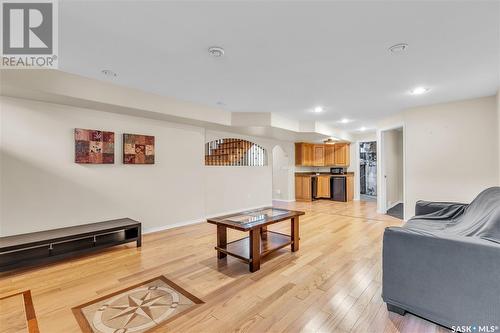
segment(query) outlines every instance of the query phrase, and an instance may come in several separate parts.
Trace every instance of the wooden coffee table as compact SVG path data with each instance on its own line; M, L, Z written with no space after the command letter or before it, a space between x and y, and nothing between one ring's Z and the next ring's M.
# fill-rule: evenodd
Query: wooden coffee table
M207 219L207 222L217 225L217 246L214 248L217 250L219 259L225 258L228 254L248 263L250 271L254 272L260 269L261 258L288 245L291 245L291 252L299 251L299 216L306 214L300 211L293 211L280 208L268 207ZM291 236L277 232L267 230L268 225L280 222L287 220L291 220ZM249 232L249 236L232 242L227 243L227 227L241 231Z

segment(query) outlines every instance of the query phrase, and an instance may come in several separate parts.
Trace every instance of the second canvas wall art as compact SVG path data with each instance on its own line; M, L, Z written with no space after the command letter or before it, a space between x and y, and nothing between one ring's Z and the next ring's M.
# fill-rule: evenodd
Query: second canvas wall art
M155 164L155 137L153 136L133 134L123 133L123 164Z

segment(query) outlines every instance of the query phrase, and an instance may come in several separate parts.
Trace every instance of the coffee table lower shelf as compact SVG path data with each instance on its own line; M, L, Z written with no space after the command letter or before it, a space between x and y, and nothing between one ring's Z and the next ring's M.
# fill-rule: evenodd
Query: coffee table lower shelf
M266 231L261 234L260 247L260 256L263 257L273 252L292 244L292 240L291 236L276 232L270 231ZM214 247L218 251L230 255L249 263L251 262L250 253L250 237L246 237L241 239L230 242L224 247Z

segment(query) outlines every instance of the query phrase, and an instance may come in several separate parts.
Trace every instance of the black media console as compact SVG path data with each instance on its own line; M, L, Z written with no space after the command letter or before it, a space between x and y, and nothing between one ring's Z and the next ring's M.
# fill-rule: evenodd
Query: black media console
M137 247L141 247L141 223L128 218L120 219L50 230L4 237L0 237L0 272L22 267L36 265L50 262L65 258L70 258L85 253L93 252L109 247L130 242L137 242Z

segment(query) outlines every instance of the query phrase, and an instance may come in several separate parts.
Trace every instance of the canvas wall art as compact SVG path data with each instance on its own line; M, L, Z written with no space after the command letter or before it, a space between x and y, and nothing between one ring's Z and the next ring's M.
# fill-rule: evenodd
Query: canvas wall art
M114 132L109 132L105 131L82 129L76 128L74 133L75 135L75 163L94 164L114 164Z
M123 164L155 164L155 140L154 136L141 135L133 134L129 134L125 133L123 136Z

